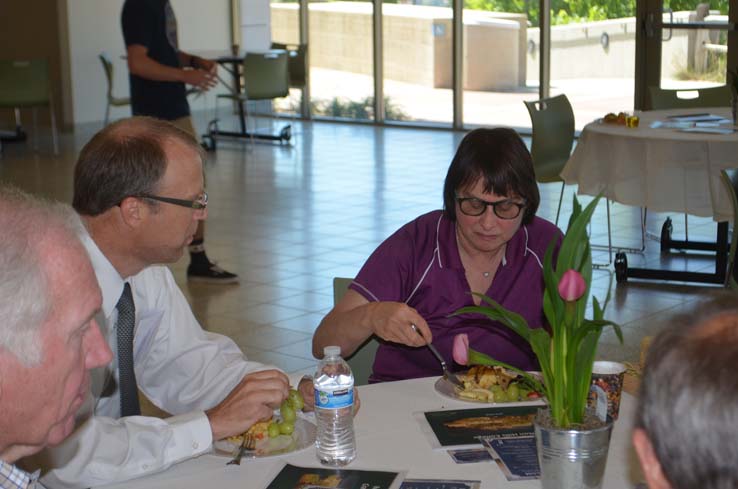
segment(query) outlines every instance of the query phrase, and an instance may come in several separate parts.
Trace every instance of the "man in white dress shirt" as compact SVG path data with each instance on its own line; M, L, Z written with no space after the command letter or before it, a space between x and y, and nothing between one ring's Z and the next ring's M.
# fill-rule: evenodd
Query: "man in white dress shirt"
M111 124L94 136L81 151L75 170L73 205L82 218L88 232L82 240L89 253L103 295L102 310L98 320L116 356L111 367L93 379L94 403L87 412L89 416L61 447L46 452L45 466L54 468L41 479L48 487L85 487L121 481L163 470L175 463L209 452L213 442L245 431L256 422L268 419L288 394L290 381L284 373L256 362L247 361L232 339L202 330L168 268L156 264L177 262L192 239L199 222L207 217L201 150L195 138L166 122L144 117L136 117ZM137 387L157 406L174 416L164 419L134 415L122 417L122 395L132 376L118 374L124 371L125 355L120 349L117 329L121 329L117 305L130 287L135 313L132 362ZM308 407L312 408L312 381L303 378L299 386Z
M86 252L76 236L81 225L70 207L45 202L8 187L0 187L0 228L7 230L0 238L0 488L23 489L36 486L35 477L14 465L18 459L37 452L47 445L56 445L73 431L76 413L89 391L90 369L107 364L113 357L94 318L101 305L101 294Z

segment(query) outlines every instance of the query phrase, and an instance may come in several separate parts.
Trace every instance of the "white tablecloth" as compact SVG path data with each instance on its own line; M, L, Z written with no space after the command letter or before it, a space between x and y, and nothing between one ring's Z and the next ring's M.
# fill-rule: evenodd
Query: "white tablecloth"
M435 377L378 384L360 387L361 409L355 420L358 457L348 468L358 468L400 471L406 471L407 478L432 478L481 480L483 488L509 487L516 489L541 488L538 481L507 482L499 468L493 463L455 464L445 451L432 449L412 413L422 411L482 407L478 404L464 403L443 397L434 390ZM270 459L244 459L240 466L226 466L227 458L211 455L206 455L177 465L162 473L121 484L115 487L134 489L172 487L184 489L265 488L284 462L302 466L320 467L312 447L299 452ZM624 392L621 407L620 418L614 425L603 489L627 489L642 479L630 441L631 422L635 405L634 398Z
M595 195L603 191L606 197L617 202L665 212L674 211L705 217L712 217L716 221L732 220L732 208L729 196L720 178L721 169L738 167L738 133L726 135L687 133L674 129L650 128L652 121L666 120L667 115L697 113L708 113L730 118L729 108L710 108L639 112L640 123L638 128L595 122L585 125L576 148L561 174L567 184L578 184L580 194Z

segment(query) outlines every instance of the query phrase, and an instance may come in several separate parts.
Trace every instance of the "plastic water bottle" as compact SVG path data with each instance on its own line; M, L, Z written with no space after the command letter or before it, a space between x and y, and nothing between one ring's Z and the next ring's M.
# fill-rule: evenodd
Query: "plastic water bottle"
M324 350L324 357L320 362L314 377L315 399L315 413L317 422L316 451L317 457L323 464L333 466L343 466L349 464L356 457L356 447L353 426L354 378L349 366L340 356L341 350L339 346L326 346Z

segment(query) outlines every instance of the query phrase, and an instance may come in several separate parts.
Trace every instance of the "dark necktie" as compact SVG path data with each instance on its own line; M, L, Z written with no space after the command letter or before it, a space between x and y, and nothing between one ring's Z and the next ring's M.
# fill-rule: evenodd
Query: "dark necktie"
M118 364L121 417L136 415L140 415L137 384L134 370L133 355L133 342L135 319L135 307L132 296L130 285L125 283L124 289L116 307L118 311L117 331Z

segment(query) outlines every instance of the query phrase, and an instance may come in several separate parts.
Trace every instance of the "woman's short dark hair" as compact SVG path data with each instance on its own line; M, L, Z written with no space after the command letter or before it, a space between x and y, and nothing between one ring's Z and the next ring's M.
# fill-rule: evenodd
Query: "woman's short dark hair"
M165 173L167 162L165 147L166 141L178 141L198 152L202 158L202 150L194 137L168 122L148 117L135 117L115 122L99 132L85 145L80 154L74 170L74 184L73 207L81 215L96 216L119 204L126 197L155 193L156 187Z
M540 202L540 196L537 184L531 155L521 138L514 130L507 128L479 128L468 133L460 144L448 170L444 185L444 211L446 216L453 221L457 220L455 203L457 190L468 185L473 185L480 177L484 183L484 191L503 196L518 196L526 201L522 223L526 224L532 221Z

